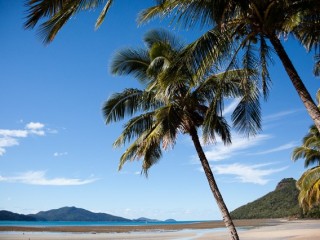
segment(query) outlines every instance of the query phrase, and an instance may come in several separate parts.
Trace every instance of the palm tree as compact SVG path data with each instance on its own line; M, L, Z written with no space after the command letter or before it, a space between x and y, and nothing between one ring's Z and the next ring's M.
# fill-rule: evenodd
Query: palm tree
M164 30L149 31L144 39L148 49L126 49L119 52L113 59L111 68L113 73L119 75L132 75L145 85L144 89L126 89L120 93L113 94L105 103L103 111L107 124L119 121L128 116L134 116L125 124L123 132L114 143L114 147L119 147L131 142L131 144L120 158L119 171L127 161L142 159L142 173L147 175L149 168L159 161L162 155L162 149L173 148L179 133L190 135L198 155L212 192L222 213L223 219L230 231L231 239L239 239L236 229L221 195L199 139L198 130L202 129L204 143L214 142L219 135L225 144L232 143L228 124L221 114L223 97L240 97L241 101L236 109L238 116L245 117L247 122L242 128L248 126L257 130L260 126L260 111L257 87L251 82L243 82L242 79L248 80L246 70L232 70L218 74L208 73L200 79L194 80L194 70L180 60L180 66L173 75L172 70L168 71L183 55L185 48L177 39ZM242 125L243 121L238 121L237 125ZM166 75L170 72L170 76Z
M34 28L42 18L47 20L40 24L39 30L39 34L43 39L43 43L50 43L55 37L58 32L67 22L72 16L78 13L83 10L90 10L102 7L103 5L103 8L99 16L96 21L95 28L99 28L103 22L107 13L114 1L115 0L28 0L27 4L28 10L27 20L25 24L25 28Z
M306 171L300 178L297 182L297 186L300 191L298 199L299 199L299 203L303 210L305 212L311 209L316 205L320 205L320 133L313 125L310 129L308 134L303 138L303 142L302 146L295 148L292 155L292 159L295 161L301 158L305 160L305 167L316 164L316 166Z
M320 166L316 166L316 167L310 169L305 172L296 183L298 188L300 191L298 198L300 206L302 207L304 212L306 212L311 209L315 206L320 205Z
M310 169L305 172L300 178L297 182L297 186L300 191L298 199L301 207L302 207L304 212L311 209L315 205L320 204L320 134L317 128L314 125L309 128L309 133L303 138L302 145L294 149L292 155L292 159L295 161L299 159L304 159L305 163L304 165L306 168L312 165L316 164L317 166ZM320 88L316 94L316 98L318 103L318 107L320 107Z
M210 55L215 55L215 49L212 49L212 42L218 42L225 39L229 39L232 44L235 44L234 59L240 52L244 52L242 60L245 67L259 66L261 74L263 92L267 97L268 91L268 87L270 79L268 71L268 64L271 60L270 58L271 50L274 50L280 59L291 81L318 130L320 130L320 112L309 93L297 72L283 46L279 38L281 36L294 35L298 41L304 45L309 52L313 49L319 50L320 44L320 2L316 0L234 0L222 1L210 0L206 1L200 0L161 0L154 6L143 11L140 16L140 22L147 21L157 16L163 17L168 16L187 27L192 27L198 24L205 26L210 26L214 28L206 33L194 43L193 50L198 58L207 59L210 63ZM316 74L319 68L318 61L316 61L315 72ZM258 49L257 54L254 54L254 48Z
M320 134L316 127L314 125L310 127L309 132L303 139L303 143L301 146L297 147L293 150L292 157L293 160L295 161L301 158L306 160L304 166L307 167L314 164L320 165Z

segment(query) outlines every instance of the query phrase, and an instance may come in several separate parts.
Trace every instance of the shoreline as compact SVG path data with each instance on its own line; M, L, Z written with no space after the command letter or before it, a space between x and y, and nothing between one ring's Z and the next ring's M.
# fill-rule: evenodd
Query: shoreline
M183 224L176 226L161 225L155 226L129 226L128 228L110 227L98 226L100 227L51 227L47 228L21 227L16 228L8 227L0 229L0 239L7 240L209 240L213 239L218 240L225 240L230 238L228 230L223 225L222 229L223 222L207 222L203 223L199 223ZM320 240L320 220L296 220L276 219L258 220L235 220L235 224L238 230L238 233L241 240L282 240L286 239L295 240Z
M157 231L178 231L187 229L190 230L215 229L220 228L225 228L225 225L223 221L209 221L207 222L199 222L193 223L175 224L151 225L123 226L0 226L0 232L43 232L80 233L125 233L134 232ZM234 220L235 226L238 227L252 228L256 227L277 225L284 221L283 219L257 219L251 220Z

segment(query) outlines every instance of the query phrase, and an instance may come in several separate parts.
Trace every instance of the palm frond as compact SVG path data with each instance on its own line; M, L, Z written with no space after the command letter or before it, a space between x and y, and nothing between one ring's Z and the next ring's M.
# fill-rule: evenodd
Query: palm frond
M254 135L261 129L261 111L259 97L259 93L257 88L255 84L245 86L244 91L245 96L241 98L239 103L232 114L231 118L235 127L239 132L244 133L249 136Z
M269 73L268 68L268 64L269 62L273 63L270 52L272 52L272 51L267 44L265 39L262 35L260 38L260 54L261 68L262 88L263 93L265 100L267 100L269 93L269 89L271 82L270 74Z
M76 14L82 10L88 10L98 8L106 1L102 0L40 0L28 0L26 6L28 7L26 19L27 19L24 25L25 29L33 28L39 23L42 18L46 20L42 23L41 23L38 29L38 34L45 44L50 43L61 29L68 21L72 16ZM113 0L109 0L102 11L98 19L97 23L99 26L102 22Z
M298 147L294 148L293 152L291 157L293 161L295 161L299 159L304 159L304 163L305 167L307 167L314 164L320 165L320 135L318 129L314 126L316 125L312 125L309 130L308 134L303 138L302 145Z
M139 13L137 21L139 25L140 24L141 24L149 21L156 17L158 17L162 18L165 16L169 15L170 13L175 7L176 6L180 4L176 1L170 1L170 2L166 0L156 0L156 5L143 10Z
M297 186L300 191L299 196L298 195L299 202L304 211L305 212L309 210L314 206L320 204L320 167L316 167L311 169L310 169L303 174L297 182Z
M67 3L61 10L57 12L47 21L46 21L39 26L38 34L41 39L42 39L44 44L47 44L53 41L53 40L62 27L64 26L74 13L78 11L79 5L76 4L71 1L71 2Z
M96 22L95 27L97 30L100 27L104 20L109 10L111 5L112 5L113 1L114 0L108 0L100 14Z
M130 142L133 138L137 138L144 134L147 131L152 128L153 124L154 112L147 112L149 113L142 114L129 120L124 126L124 128L121 134L116 140L113 145L115 147L119 147L124 145L128 142Z
M230 36L230 31L221 32L218 28L214 28L204 34L199 38L187 47L185 51L186 53L183 61L185 61L191 66L190 68L195 70L194 72L198 78L205 75L210 70L214 69L214 66L219 66L222 62L227 57L231 50L230 40L231 34Z
M170 65L170 63L167 58L159 56L159 57L154 58L151 63L150 63L148 68L146 72L148 76L152 77L153 78L158 78L160 74L164 72Z
M161 105L161 103L154 98L154 94L151 92L146 92L141 90L135 89L127 89L122 92L113 94L105 103L102 110L107 124L111 122L116 122L123 119L126 116L131 116L137 112L142 111L151 110Z
M150 168L151 167L158 162L161 157L162 157L162 152L159 143L156 142L149 144L147 149L145 149L143 161L142 168L142 172L147 178L148 176L148 172Z
M155 29L147 32L144 37L144 41L149 49L150 49L157 44L161 44L166 46L170 50L174 52L181 51L185 45L180 38L177 37L170 32L166 30L162 29Z
M157 120L162 127L163 143L163 148L166 149L173 146L177 137L178 131L180 127L181 129L181 124L182 116L179 114L181 110L177 107L171 104L169 104L159 109L158 109L155 116Z
M206 144L211 143L216 141L216 135L220 136L224 144L231 144L231 139L230 128L226 120L221 116L216 115L216 114L208 109L209 110L206 116L205 117L202 129L203 133L203 139Z
M161 124L157 124L149 129L143 132L127 149L120 159L119 166L119 170L121 170L124 164L129 160L131 161L136 160L143 159L143 172L147 175L148 170L150 166L161 158L161 154L160 143L162 139L162 128ZM157 151L153 154L152 151Z
M135 50L135 49L128 48L119 51L116 53L112 60L111 67L111 71L113 74L122 75L129 75L131 74L140 81L144 82L149 79L148 75L147 74L147 68L148 70L150 64L150 60L148 52L144 49L139 49Z
M40 20L41 18L53 16L54 14L58 12L63 8L65 0L50 0L52 1L46 0L30 0L25 4L28 8L27 13L28 15L26 16L27 20L24 24L25 28L34 28Z

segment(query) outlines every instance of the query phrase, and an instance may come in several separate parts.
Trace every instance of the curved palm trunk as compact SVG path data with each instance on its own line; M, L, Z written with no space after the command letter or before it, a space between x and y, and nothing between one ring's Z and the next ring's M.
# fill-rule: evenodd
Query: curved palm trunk
M281 43L279 39L274 35L269 38L271 43L272 44L280 59L286 71L289 76L291 81L295 88L310 116L314 122L316 126L320 133L320 112L309 93L297 72L286 52Z
M195 128L192 128L189 133L191 137L202 165L212 192L214 196L222 214L223 218L223 220L227 228L229 229L231 237L232 240L239 240L239 235L238 237L237 231L230 216L229 212L217 185L212 172L208 161L201 146L197 132Z

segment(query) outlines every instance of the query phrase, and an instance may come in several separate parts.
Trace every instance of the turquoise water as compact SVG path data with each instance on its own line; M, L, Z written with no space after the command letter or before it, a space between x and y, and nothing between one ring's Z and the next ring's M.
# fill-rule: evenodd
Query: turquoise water
M116 222L110 221L106 222L102 221L93 222L79 221L0 221L0 226L34 226L38 227L59 226L139 226L154 225L183 224L189 224L194 223L201 222L203 221L187 221L165 222L133 222L135 221L129 222Z

